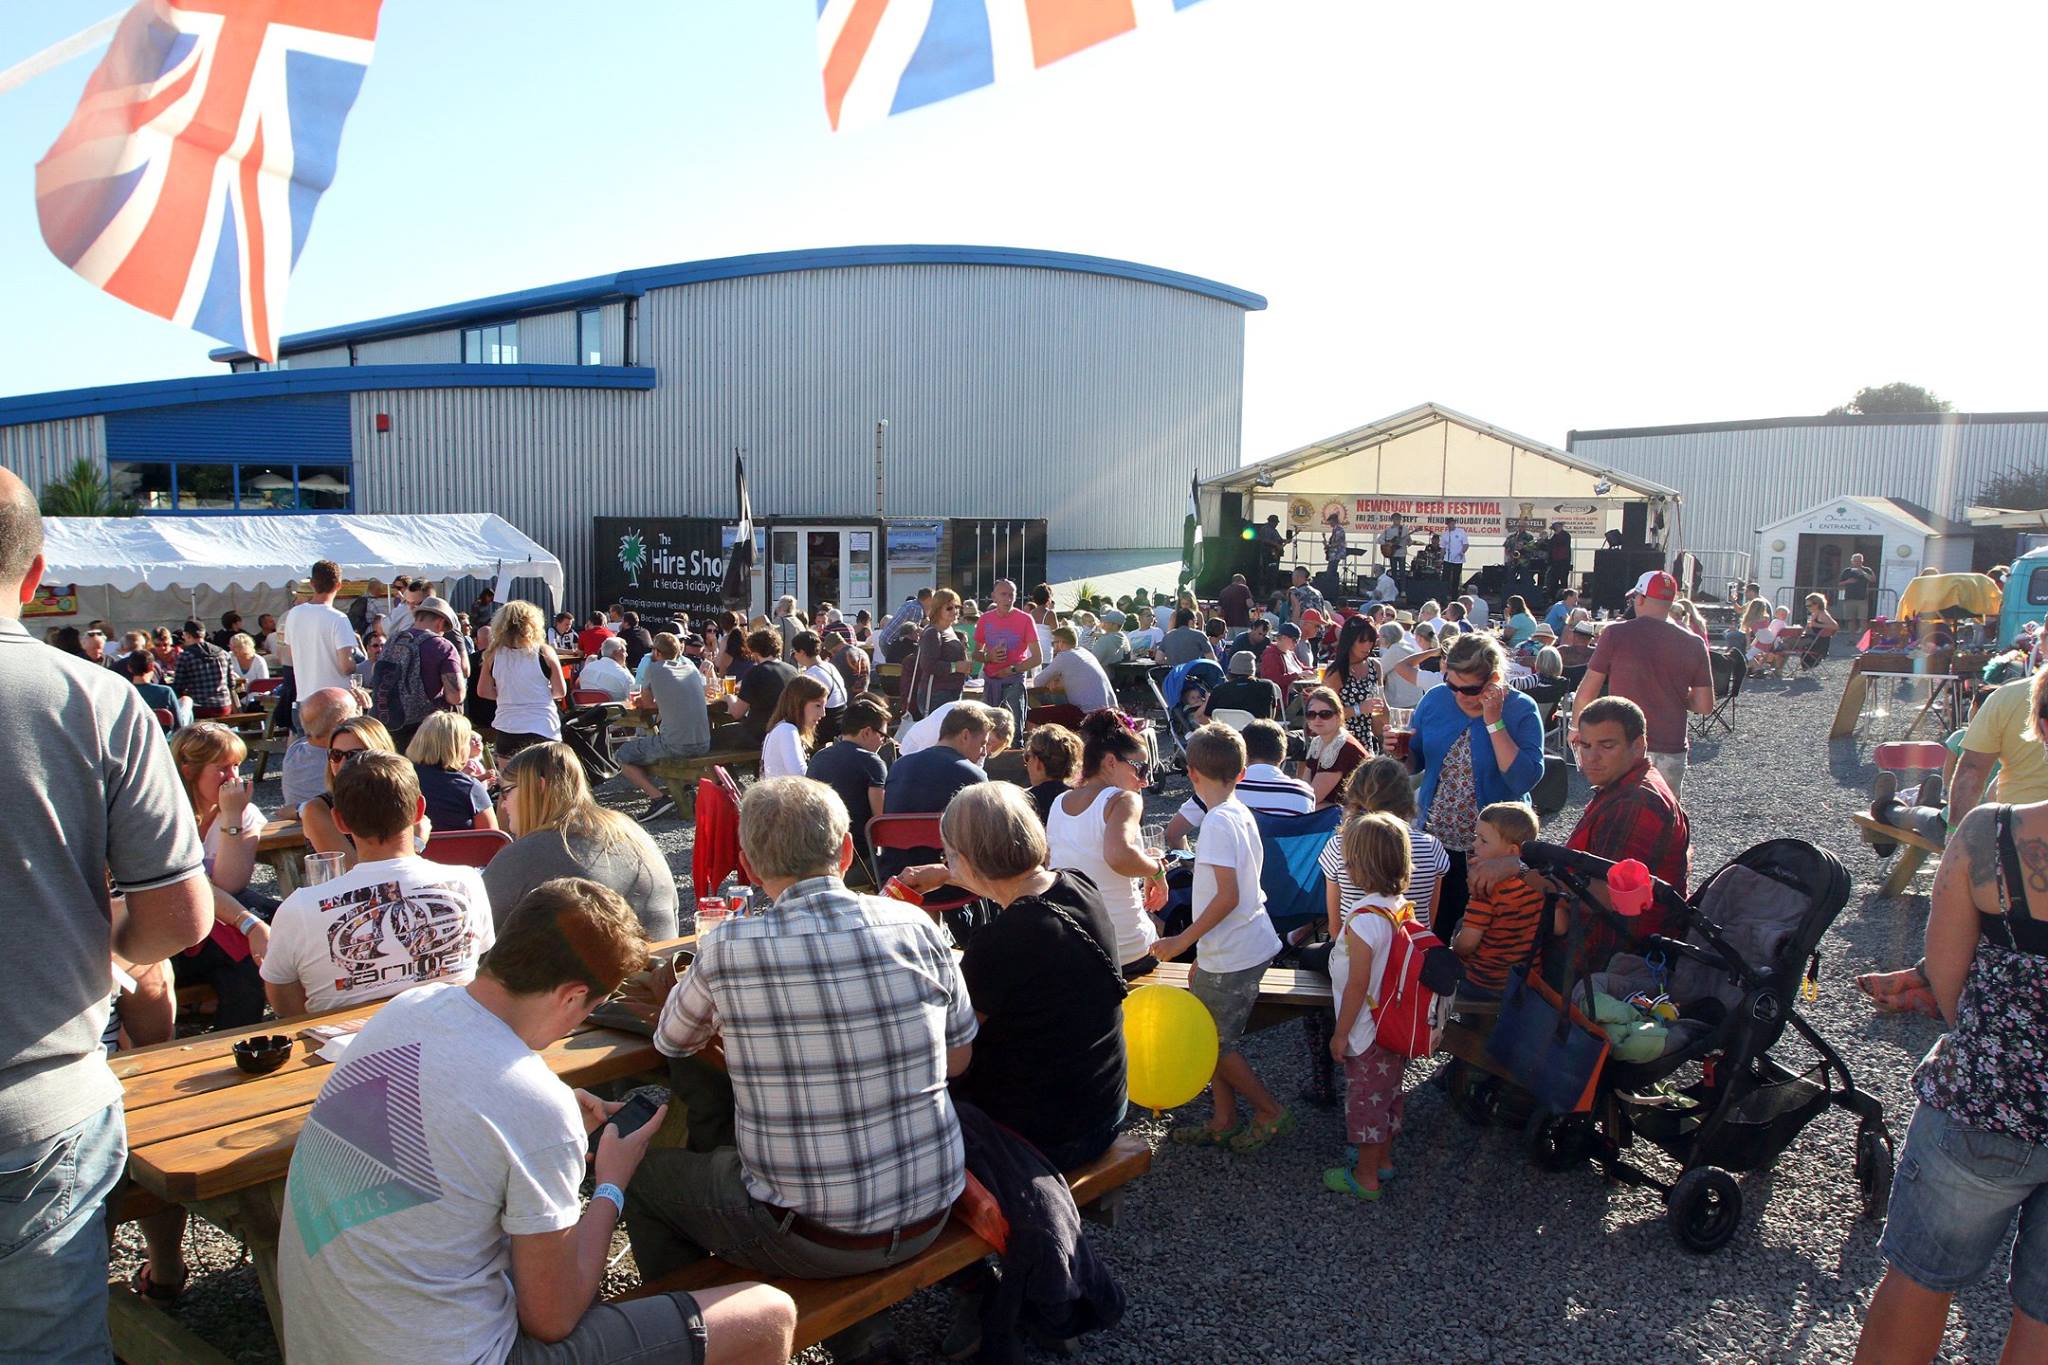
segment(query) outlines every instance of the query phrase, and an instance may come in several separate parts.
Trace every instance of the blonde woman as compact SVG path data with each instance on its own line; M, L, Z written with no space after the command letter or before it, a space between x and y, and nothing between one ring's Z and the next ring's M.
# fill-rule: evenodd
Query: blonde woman
M1695 603L1689 598L1680 598L1675 601L1671 617L1673 621L1689 630L1703 640L1712 643L1708 624Z
M571 750L558 742L532 743L500 767L502 822L516 841L499 852L483 872L494 915L501 921L532 888L557 877L583 877L610 887L630 904L650 939L668 939L677 935L678 897L675 877L659 848L635 822L595 802L583 770Z
M205 870L214 890L214 923L208 939L172 961L178 985L211 984L218 998L216 1025L222 1028L241 1027L259 1021L266 1006L258 966L268 951L269 926L237 897L260 899L267 914L276 902L251 896L248 889L266 817L250 800L252 785L240 776L239 766L246 757L246 743L233 731L217 723L201 722L182 729L172 740L172 756L202 837Z
M267 680L269 676L268 664L257 651L253 637L244 632L237 632L229 639L230 670L239 691L245 691L249 683Z
M491 647L479 667L478 696L497 703L492 726L493 747L500 762L532 744L559 740L561 731L558 701L567 695L561 660L546 639L545 624L538 609L528 602L516 601L501 606L490 625Z
M353 843L334 822L332 790L335 775L352 754L368 751L395 753L397 749L391 734L382 722L371 716L354 716L337 725L331 735L326 753L325 789L300 806L299 818L307 842L316 853L343 853L345 867L353 868L356 856Z
M468 718L457 712L434 712L423 722L404 754L413 763L429 820L435 830L497 829L493 803L484 784L464 769L481 752L481 744Z

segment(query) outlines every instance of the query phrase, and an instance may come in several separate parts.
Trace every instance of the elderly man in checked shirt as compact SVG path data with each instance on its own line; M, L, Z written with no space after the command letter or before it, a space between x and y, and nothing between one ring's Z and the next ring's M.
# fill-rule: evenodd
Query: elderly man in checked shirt
M946 1081L967 1068L978 1025L956 959L932 918L908 903L850 893L840 878L851 857L848 813L831 787L794 776L757 782L740 805L742 869L774 899L765 913L727 920L698 945L696 960L662 1005L653 1041L662 1053L676 1060L677 1098L690 1107L691 1148L651 1150L627 1190L627 1223L639 1270L650 1281L710 1254L771 1275L824 1278L869 1272L915 1256L937 1238L964 1183L963 1143ZM879 1318L828 1341L836 1361L882 1358L888 1350ZM721 1045L730 1087L709 1083L697 1055ZM710 1146L699 1133L721 1134L729 1104L734 1145Z

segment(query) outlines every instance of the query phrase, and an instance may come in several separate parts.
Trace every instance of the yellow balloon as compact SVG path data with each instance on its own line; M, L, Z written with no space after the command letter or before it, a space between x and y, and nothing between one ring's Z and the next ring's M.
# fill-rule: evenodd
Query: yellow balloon
M1134 1104L1157 1111L1174 1108L1193 1100L1209 1082L1219 1055L1218 1031L1208 1009L1187 990L1154 984L1137 987L1124 1001L1124 1016L1129 1098Z

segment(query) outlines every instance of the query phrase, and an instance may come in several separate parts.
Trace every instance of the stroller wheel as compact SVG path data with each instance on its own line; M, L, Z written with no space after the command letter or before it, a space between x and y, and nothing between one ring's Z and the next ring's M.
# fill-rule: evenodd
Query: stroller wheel
M1894 1171L1894 1155L1889 1135L1881 1126L1865 1125L1858 1128L1855 1151L1855 1170L1866 1216L1880 1221L1886 1216Z
M1718 1168L1700 1167L1685 1172L1665 1196L1673 1232L1680 1244L1690 1251L1707 1253L1719 1250L1731 1240L1739 1226L1742 1202L1740 1190L1732 1176Z
M1593 1128L1591 1116L1581 1114L1559 1115L1540 1107L1531 1113L1524 1130L1526 1148L1533 1163L1547 1172L1564 1172L1580 1164L1588 1157L1592 1146Z

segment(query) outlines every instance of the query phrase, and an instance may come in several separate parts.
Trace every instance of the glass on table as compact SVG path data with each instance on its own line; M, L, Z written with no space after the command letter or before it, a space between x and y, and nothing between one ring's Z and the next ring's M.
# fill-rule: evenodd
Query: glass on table
M305 856L303 861L305 886L317 886L340 877L345 871L345 855L340 852L314 853Z

